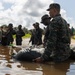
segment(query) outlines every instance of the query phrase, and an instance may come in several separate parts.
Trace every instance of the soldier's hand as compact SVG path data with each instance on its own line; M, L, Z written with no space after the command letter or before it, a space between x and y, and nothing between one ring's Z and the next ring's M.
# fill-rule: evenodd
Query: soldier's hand
M38 57L38 58L32 60L35 62L40 63L44 61L40 58L42 57Z

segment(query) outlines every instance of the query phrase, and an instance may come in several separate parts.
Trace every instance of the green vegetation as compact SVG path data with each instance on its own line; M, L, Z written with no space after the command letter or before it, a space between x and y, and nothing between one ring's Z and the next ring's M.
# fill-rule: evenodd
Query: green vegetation
M31 36L29 33L28 34L24 34L26 35L22 37L24 38L30 38ZM16 38L16 35L12 36L15 38Z
M13 39L14 38L17 36L13 35Z
M71 37L73 38L71 39L75 39L75 35Z
M26 35L22 37L24 38L30 38L32 36L29 34L24 34Z

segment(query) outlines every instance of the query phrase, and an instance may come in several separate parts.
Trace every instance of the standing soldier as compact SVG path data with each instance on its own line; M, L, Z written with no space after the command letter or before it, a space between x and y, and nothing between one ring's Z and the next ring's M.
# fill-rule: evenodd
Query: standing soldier
M32 31L32 35L29 42L31 42L32 40L33 44L34 45L41 45L42 43L42 30L39 26L39 23L37 22L34 24L33 25L35 29Z
M74 29L75 28L71 27L71 36L74 36Z
M11 22L8 26L7 37L7 45L13 44L14 39L13 36L14 35L16 34L15 30L13 30L13 24Z
M45 29L45 33L43 42L44 48L46 44L46 42L47 42L50 29L49 30L50 19L49 15L45 14L46 15L43 15L41 19L41 23L42 23L46 26L47 26Z
M18 31L16 33L16 45L22 45L22 38L25 34L23 30L22 29L22 25L19 25L18 27Z
M1 44L4 46L8 45L7 44L7 26L3 26L2 29L2 37Z
M31 36L29 42L32 42L32 45L35 45L35 38L34 40L35 35L35 24L33 24L34 28L32 31L31 29Z
M2 36L2 28L4 27L0 27L0 44L1 46Z
M35 59L33 59L37 62L41 62L49 60L52 58L53 61L58 62L64 61L68 59L70 56L71 53L70 46L69 40L70 42L69 31L68 26L66 21L61 17L60 12L60 5L56 3L51 3L53 4L50 4L49 8L46 10L49 11L50 16L52 19L49 25L49 29L50 29L48 37L50 39L47 40L47 44L45 48L45 50L42 56Z
M42 30L39 26L39 23L37 21L35 24L36 33L35 31L36 35L35 33L36 38L35 36L36 40L35 41L36 43L36 45L41 45L42 43Z
M71 35L72 33L69 22L68 25L67 23L70 35L70 42L69 42L71 45L71 39L72 35Z

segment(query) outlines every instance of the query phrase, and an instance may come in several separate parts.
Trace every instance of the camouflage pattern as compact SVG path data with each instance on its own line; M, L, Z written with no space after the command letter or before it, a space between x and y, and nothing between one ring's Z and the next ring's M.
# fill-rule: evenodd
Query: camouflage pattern
M32 34L30 40L31 42L32 40L32 45L41 45L42 43L42 29L40 28L36 29L35 28L32 32Z
M22 37L26 35L25 34L23 30L22 29L18 29L20 30L16 31L16 45L22 45Z
M51 57L53 60L53 61L58 62L64 61L65 60L69 58L71 52L70 49L70 42L69 44L70 40L70 35L69 30L67 24L67 22L62 18L60 14L56 16L51 20L49 27L49 31L47 43L45 48L45 52L44 53L41 57L44 61L50 60Z

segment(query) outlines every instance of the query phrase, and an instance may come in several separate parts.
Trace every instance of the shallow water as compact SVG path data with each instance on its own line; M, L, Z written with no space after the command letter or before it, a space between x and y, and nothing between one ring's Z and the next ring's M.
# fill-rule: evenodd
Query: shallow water
M0 46L0 75L75 75L75 61L73 60L68 60L64 62L60 63L49 62L42 64L31 62L25 62L15 61L15 60L11 58L11 54L13 53L13 49L12 51L11 47L8 47ZM20 50L20 48L15 48L16 51Z

